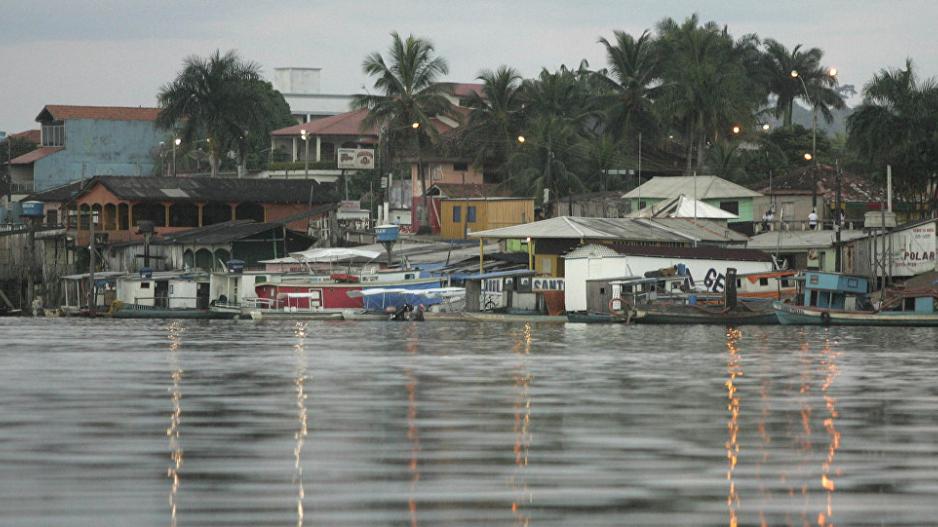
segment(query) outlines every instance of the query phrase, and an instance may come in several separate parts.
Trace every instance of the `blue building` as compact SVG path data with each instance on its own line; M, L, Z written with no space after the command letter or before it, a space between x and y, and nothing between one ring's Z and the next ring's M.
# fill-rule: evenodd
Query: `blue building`
M41 126L40 148L11 160L12 183L17 188L35 192L42 191L85 178L102 175L117 176L153 176L160 151L160 142L166 134L158 129L155 123L159 108L47 105L35 119Z

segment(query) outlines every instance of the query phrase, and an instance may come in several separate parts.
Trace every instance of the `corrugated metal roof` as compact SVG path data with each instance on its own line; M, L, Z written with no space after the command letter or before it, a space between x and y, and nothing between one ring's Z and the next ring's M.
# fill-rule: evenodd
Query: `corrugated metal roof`
M782 230L763 233L752 237L747 244L748 248L773 251L777 248L784 250L804 250L833 247L836 232L829 230L812 231L790 230ZM841 235L841 241L845 242L864 237L865 233L859 230L842 230Z
M473 238L522 239L526 238L620 240L639 242L664 242L685 243L697 241L722 242L740 242L746 240L745 236L728 229L718 223L699 219L695 221L677 218L594 218L561 216L527 224L476 232L468 235Z
M197 228L164 236L162 240L166 243L185 244L222 244L246 238L264 232L275 229L280 230L283 226L278 223L259 223L252 220L236 220Z
M251 201L261 203L307 203L310 198L310 187L314 186L312 201L315 204L338 201L331 187L306 180L254 179L234 178L186 177L141 177L119 176L97 176L88 181L85 190L89 190L99 183L120 199L146 201L192 201L237 202Z
M640 197L645 198L663 199L672 198L683 194L699 200L708 199L740 198L747 197L759 197L763 195L717 176L702 176L661 176L655 177L624 195L623 198L631 199ZM696 193L694 190L696 184Z

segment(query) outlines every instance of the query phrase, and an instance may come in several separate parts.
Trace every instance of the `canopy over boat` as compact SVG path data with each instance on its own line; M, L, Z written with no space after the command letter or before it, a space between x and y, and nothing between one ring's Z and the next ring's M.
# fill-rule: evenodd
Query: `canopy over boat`
M349 297L364 297L391 294L404 294L416 296L437 297L448 297L463 296L466 289L458 287L442 287L440 288L418 289L390 288L372 288L361 290L354 290L346 292Z
M380 256L380 252L351 248L311 248L304 251L289 253L290 256L267 260L263 260L259 263L269 264L288 263L297 263L334 262L351 260L356 259L363 259L370 261Z

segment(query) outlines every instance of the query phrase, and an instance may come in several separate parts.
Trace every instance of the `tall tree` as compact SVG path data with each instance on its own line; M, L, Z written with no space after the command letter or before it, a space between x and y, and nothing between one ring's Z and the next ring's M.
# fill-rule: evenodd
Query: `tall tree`
M656 52L652 35L646 30L637 39L622 31L614 31L614 44L603 37L598 40L606 49L608 68L605 73L596 75L608 88L609 94L598 95L598 103L605 113L605 126L610 134L617 139L626 140L640 132L652 132L657 125L654 101L660 89L661 65L660 55Z
M829 123L833 118L831 108L841 109L846 106L837 88L836 76L830 74L830 69L822 66L823 51L817 47L803 50L800 43L790 50L774 39L765 39L762 65L768 90L776 96L774 112L776 117L783 118L783 123L786 128L792 127L792 117L793 105L796 98L805 101L809 107L815 107ZM797 72L797 76L793 76L793 72Z
M172 82L163 86L157 96L161 110L156 123L164 128L176 130L175 134L184 142L191 144L199 138L206 137L212 176L216 176L219 169L221 154L229 151L244 152L245 136L254 134L265 136L265 130L257 127L259 98L255 84L260 81L260 67L256 63L242 60L235 51L229 51L223 55L217 50L207 58L192 56L185 59L183 69Z
M895 183L898 197L917 204L923 213L928 209L933 212L938 210L938 125L938 85L934 79L919 81L910 58L903 69L883 69L864 86L864 101L847 119L848 144L870 160L880 170L888 164L893 166L896 172Z
M352 107L368 109L368 115L362 124L367 127L378 127L393 146L402 147L408 142L414 147L424 200L421 214L425 220L428 208L426 193L427 183L421 155L424 148L439 141L439 134L432 121L433 116L446 115L457 118L446 95L446 88L438 82L449 71L445 58L436 55L434 46L430 41L410 35L403 40L397 32L391 32L392 42L388 50L388 60L379 52L374 52L366 57L363 63L363 71L374 79L374 87L379 94L356 95ZM411 138L401 137L408 133ZM420 225L428 225L423 220Z
M476 79L483 81L482 93L473 93L469 99L470 111L468 121L461 133L461 143L474 154L474 163L479 166L490 163L498 167L500 172L504 171L508 157L516 147L523 120L520 91L521 77L516 70L507 66L501 66L496 70L483 70Z
M669 115L672 127L685 138L686 158L685 172L689 175L693 169L693 161L696 151L696 165L701 168L704 158L704 147L708 141L713 142L726 137L733 123L748 124L756 110L765 102L765 92L758 81L758 60L757 39L750 34L735 42L725 29L712 22L700 25L697 16L693 15L680 24L669 18L663 20L657 25L659 50L662 58L662 80L660 102L663 111Z

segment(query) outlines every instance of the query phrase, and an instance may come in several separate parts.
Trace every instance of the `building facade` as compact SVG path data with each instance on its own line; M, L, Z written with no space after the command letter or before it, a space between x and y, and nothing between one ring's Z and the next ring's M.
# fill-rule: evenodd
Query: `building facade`
M40 148L11 160L13 183L19 188L38 192L79 180L96 176L152 176L162 150L160 143L164 136L154 123L160 109L148 108L47 105L35 119L41 126Z

